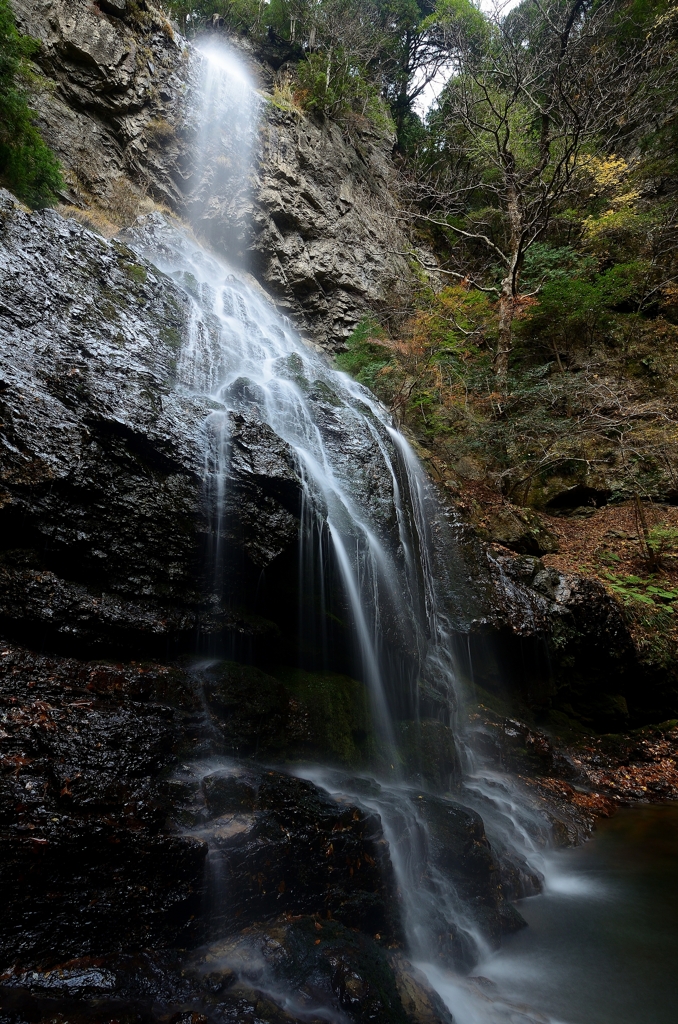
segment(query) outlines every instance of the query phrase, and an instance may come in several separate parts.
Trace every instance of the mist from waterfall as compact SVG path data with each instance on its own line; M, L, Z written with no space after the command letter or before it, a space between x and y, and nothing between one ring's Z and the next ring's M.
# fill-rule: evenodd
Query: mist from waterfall
M227 586L229 552L224 520L233 415L268 425L293 451L302 497L298 566L300 648L331 659L325 628L338 590L350 615L351 659L369 694L376 746L370 771L355 774L308 764L297 771L332 795L345 797L381 818L399 888L409 956L419 964L461 1024L542 1020L508 1002L488 999L475 984L452 970L450 957L440 953L440 934L449 932L457 961L471 966L491 953L482 925L450 880L431 863L429 829L417 803L427 784L403 764L398 723L432 717L453 730L460 764L436 795L479 811L496 854L529 886L544 874L549 827L511 778L485 768L464 725L463 628L474 615L468 573L446 516L418 459L385 410L368 390L331 367L326 357L304 341L241 269L246 263L244 225L237 203L247 205L249 164L260 102L243 62L230 51L212 44L203 51L203 79L194 185L189 206L194 233L164 218L154 217L134 241L138 250L184 289L191 302L190 332L178 360L177 388L209 399L212 411L204 423L206 492L211 510L211 585L217 593ZM235 269L207 250L196 238L214 239L216 178L232 181L233 229L218 249L233 247ZM310 617L300 601L310 591L316 606Z

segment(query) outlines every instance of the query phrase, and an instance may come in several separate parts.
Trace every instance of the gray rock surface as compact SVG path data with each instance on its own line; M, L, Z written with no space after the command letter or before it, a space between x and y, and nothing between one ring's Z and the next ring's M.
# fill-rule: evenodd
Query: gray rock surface
M37 59L44 77L35 100L43 133L64 164L69 185L69 201L85 209L93 205L104 211L114 225L126 225L153 200L184 216L198 217L202 232L216 249L247 263L297 325L329 350L339 347L366 311L396 307L410 296L415 282L407 262L400 254L408 244L398 223L391 135L365 126L348 139L337 125L322 124L262 100L258 133L252 141L252 173L241 188L227 178L210 177L208 196L195 158L200 131L199 95L202 57L170 26L162 12L129 10L119 2L97 5L86 0L12 0L20 28L43 43ZM265 91L272 86L272 68L237 40L233 41Z
M189 303L186 294L120 242L109 242L51 211L29 214L19 208L8 193L0 191L0 415L0 616L8 630L28 637L37 627L41 637L98 650L121 647L144 650L193 634L193 630L258 632L268 627L235 619L210 592L213 581L204 565L211 526L203 483L208 403L175 386L177 354L186 330ZM251 566L255 576L297 538L298 486L291 453L269 428L248 416L233 416L231 475L224 528L240 565Z

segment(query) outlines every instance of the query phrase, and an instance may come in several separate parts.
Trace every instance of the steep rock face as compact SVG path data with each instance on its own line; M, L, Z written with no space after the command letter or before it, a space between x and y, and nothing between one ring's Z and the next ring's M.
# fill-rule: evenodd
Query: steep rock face
M406 260L400 254L408 247L397 221L397 207L393 197L394 172L390 157L392 138L367 129L355 142L347 142L337 125L326 126L269 108L262 124L252 246L254 265L264 282L291 316L311 325L313 336L326 347L335 348L351 333L362 313L403 302L411 295L414 281Z
M506 645L502 666L503 682L490 670L483 685L520 698L532 708L552 717L551 725L618 732L633 725L673 718L676 707L675 686L669 676L644 663L619 604L598 581L549 567L536 557L513 555L500 549L489 551L489 567L494 583L495 623L513 635Z
M180 772L171 785L180 821L194 825L192 834L209 842L214 877L220 881L214 891L209 926L214 937L239 932L244 926L282 914L314 914L335 919L363 931L399 937L395 886L379 816L337 801L318 790L312 783L269 769L237 762L216 767L207 774L199 764Z
M415 280L402 254L407 243L397 222L390 135L366 127L347 140L337 125L316 123L300 114L283 111L267 100L261 101L258 133L251 139L253 172L234 184L232 176L211 174L205 181L196 155L201 136L201 56L174 31L160 11L134 12L84 0L12 0L19 26L43 43L38 59L45 78L36 100L42 130L66 168L72 202L86 209L92 202L107 212L114 224L127 224L146 207L146 196L198 221L204 235L229 258L247 262L286 312L317 341L331 350L341 344L366 310L395 306L410 295ZM234 39L264 90L272 85L272 68ZM224 143L235 148L229 159L237 160L236 141L225 134Z
M205 420L211 410L210 403L176 387L177 354L186 331L189 303L186 294L119 242L109 243L77 224L51 212L24 214L7 193L0 193L0 273L5 300L0 311L1 495L0 614L6 631L26 637L38 630L43 640L83 650L165 651L168 643L192 642L196 630L255 634L267 628L265 623L246 623L229 612L210 593L212 581L206 559L211 519L204 492ZM296 539L294 462L284 443L263 424L244 416L233 416L230 489L231 544L243 573L258 573Z
M87 0L13 0L12 5L20 30L41 41L42 47L38 59L45 77L36 98L44 134L65 165L75 202L94 198L103 203L125 203L128 178L136 184L126 203L137 201L150 186L156 199L172 204L180 195L158 157L157 147L143 135L152 120L175 108L184 86L183 44L175 38L165 17L148 16L142 24L120 12L112 15L110 5L98 5Z

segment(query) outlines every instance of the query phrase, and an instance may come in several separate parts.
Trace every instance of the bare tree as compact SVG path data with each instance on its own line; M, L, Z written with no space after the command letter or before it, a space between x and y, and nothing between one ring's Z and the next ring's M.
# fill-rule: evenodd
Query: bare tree
M556 209L581 188L589 154L596 150L611 153L640 121L653 118L650 88L663 64L657 48L630 32L621 47L617 41L620 28L619 5L612 0L526 0L505 17L492 16L481 25L475 8L472 17L459 17L459 4L443 26L456 67L439 105L439 148L444 151L444 168L414 187L415 196L426 201L428 212L414 214L439 226L460 240L484 250L491 264L500 268L499 284L490 286L498 295L499 327L494 366L499 387L505 389L524 259L531 246L543 236ZM469 277L462 269L456 276Z

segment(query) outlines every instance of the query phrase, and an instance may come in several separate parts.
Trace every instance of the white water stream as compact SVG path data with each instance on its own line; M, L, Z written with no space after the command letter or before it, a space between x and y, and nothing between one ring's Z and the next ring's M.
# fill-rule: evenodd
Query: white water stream
M299 588L312 587L321 606L330 599L325 590L329 567L338 576L350 618L357 672L368 688L378 746L374 776L353 777L319 767L302 773L332 794L341 795L380 815L400 890L409 952L454 1014L456 1024L513 1024L547 1019L511 1001L488 995L481 985L453 972L437 952L439 931L453 928L463 959L470 964L488 958L490 950L481 925L447 878L429 862L430 837L417 805L417 785L400 768L396 717L417 718L425 692L435 692L439 716L453 728L461 763L461 787L453 798L481 812L491 844L528 877L546 873L547 824L510 777L486 770L461 726L456 710L463 700L455 658L456 640L448 603L437 575L441 562L462 564L429 483L410 446L394 428L387 412L365 388L331 368L326 358L304 342L245 275L208 252L188 229L155 217L136 241L142 253L184 288L192 303L190 336L180 355L177 387L208 397L213 410L205 422L205 483L213 508L214 587L222 586L224 560L228 558L221 531L230 456L229 418L233 412L269 426L292 450L303 492L299 557ZM192 211L195 230L213 234L216 214L210 202L216 177L230 176L234 203L246 203L248 166L260 103L242 61L226 50L212 48L204 52L204 86ZM307 642L323 647L324 606L309 623L300 612L300 649ZM242 249L242 237L235 230L234 245Z

